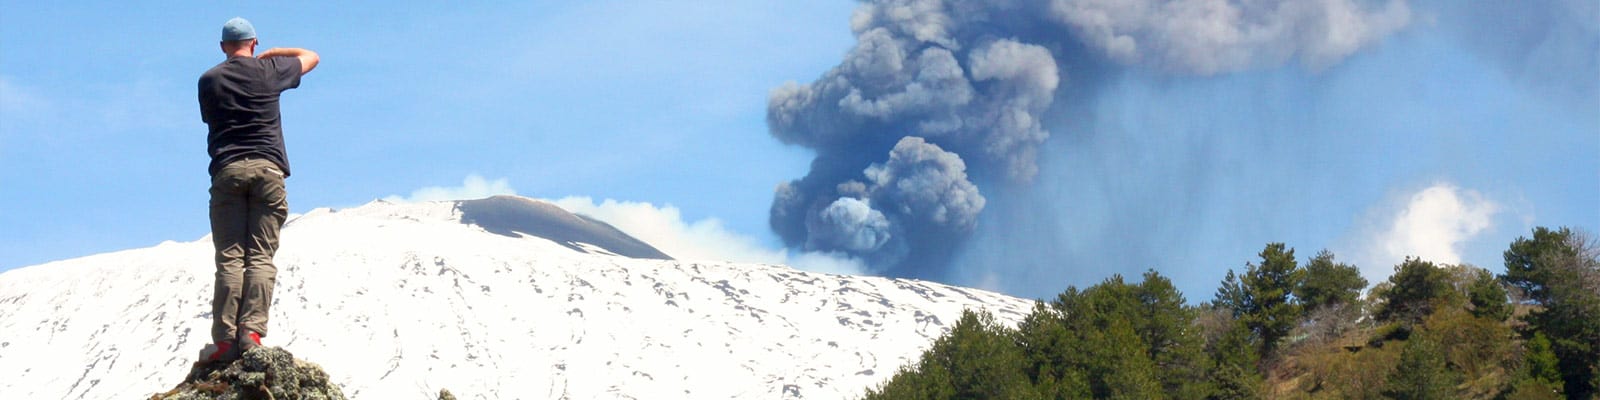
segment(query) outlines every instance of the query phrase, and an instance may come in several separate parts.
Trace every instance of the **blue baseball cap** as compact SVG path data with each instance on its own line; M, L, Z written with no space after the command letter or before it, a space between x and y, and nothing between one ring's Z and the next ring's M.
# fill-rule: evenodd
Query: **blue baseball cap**
M247 40L256 38L256 34L255 30L250 22L240 17L236 17L227 21L224 25L222 31L222 41L236 41Z

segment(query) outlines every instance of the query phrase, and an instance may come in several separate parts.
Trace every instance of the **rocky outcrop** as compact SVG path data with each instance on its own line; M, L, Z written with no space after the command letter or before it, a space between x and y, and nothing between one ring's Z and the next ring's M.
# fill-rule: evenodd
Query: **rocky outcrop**
M197 362L181 384L169 391L151 396L151 400L340 400L346 399L338 386L329 381L328 374L316 364L296 359L286 350L276 347L259 347L245 352L240 360L229 362Z

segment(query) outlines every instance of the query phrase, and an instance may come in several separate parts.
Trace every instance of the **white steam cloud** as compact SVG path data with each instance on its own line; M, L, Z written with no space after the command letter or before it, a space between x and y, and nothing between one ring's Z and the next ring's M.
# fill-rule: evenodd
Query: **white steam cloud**
M548 201L570 212L585 215L607 223L677 259L688 260L727 261L786 265L806 271L838 274L861 275L865 270L864 262L843 253L823 251L793 252L789 250L768 248L754 238L731 231L718 219L710 218L689 222L684 220L679 209L670 205L658 207L650 203L610 200L596 201L588 197L567 197ZM427 187L415 190L408 196L391 195L382 200L396 203L479 199L497 195L517 195L507 178L487 179L475 173L464 178L460 186L446 187Z
M499 195L515 195L516 191L505 178L490 180L476 174L470 174L465 178L460 186L450 187L442 187L438 186L421 188L414 191L408 196L403 197L396 195L388 196L383 200L393 202L417 202L476 199Z
M619 201L608 199L598 202L588 197L569 197L551 202L569 211L589 216L607 223L635 237L680 260L705 260L761 263L785 265L813 272L858 275L864 270L860 261L841 254L825 252L809 252L791 253L787 250L766 248L754 238L730 231L716 217L690 222L685 221L679 209L670 205L658 207L650 203Z
M1463 244L1491 227L1493 217L1501 210L1499 205L1473 190L1462 189L1448 183L1437 183L1408 196L1398 210L1392 210L1379 224L1384 228L1376 234L1369 248L1369 265L1362 265L1363 274L1376 282L1387 278L1392 272L1392 267L1409 255L1437 263L1458 264L1463 260L1461 253Z

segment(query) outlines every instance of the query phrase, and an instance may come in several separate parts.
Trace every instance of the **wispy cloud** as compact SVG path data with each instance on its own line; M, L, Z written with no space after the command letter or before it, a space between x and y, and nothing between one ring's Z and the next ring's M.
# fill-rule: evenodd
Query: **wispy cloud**
M709 218L693 221L685 221L680 210L670 205L658 206L650 203L610 200L597 201L588 197L567 197L553 202L566 210L598 219L658 248L677 259L749 262L787 265L807 271L841 274L862 274L864 265L860 260L836 253L820 252L791 252L785 249L765 247L755 238L728 230L719 219Z
M31 120L48 111L51 107L51 103L34 88L17 82L14 78L6 75L0 75L0 117L0 148L3 148L14 140L13 136L22 134L23 120Z
M32 81L9 75L0 75L0 132L5 134L7 141L22 139L64 147L75 141L92 140L98 143L127 143L171 140L197 129L204 131L193 102L193 88L186 92L175 80L143 77L122 81L93 84L86 90L55 90L57 83Z
M391 195L383 199L392 202L414 202L477 199L497 195L515 195L516 191L505 178L490 180L476 174L470 174L465 178L460 186L446 187L441 186L425 187L414 191L408 196Z
M36 93L34 89L16 83L10 76L0 75L0 114L11 115L21 115L42 109L47 106L45 100Z
M107 96L92 100L89 106L100 112L101 117L106 125L126 128L137 127L164 129L174 129L198 126L198 109L190 102L192 94L185 85L174 79L162 78L139 77L137 79L109 84L103 91Z

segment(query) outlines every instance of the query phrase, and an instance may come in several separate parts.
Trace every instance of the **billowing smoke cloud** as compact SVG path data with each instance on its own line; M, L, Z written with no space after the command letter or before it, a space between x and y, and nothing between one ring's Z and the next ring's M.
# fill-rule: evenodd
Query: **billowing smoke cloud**
M807 248L835 248L857 253L870 253L877 252L899 235L889 232L891 225L882 212L871 208L867 201L846 196L837 200L818 214L816 219L808 222L808 231L812 233L808 239Z
M1069 26L1077 36L1115 61L1125 64L1145 63L1173 71L1200 74L1231 72L1255 66L1275 65L1296 57L1311 68L1323 68L1408 25L1412 13L1404 1L1392 1L1365 8L1362 2L1345 0L1265 1L1181 0L1056 0L1050 3L1051 17Z
M807 176L777 186L769 223L787 245L810 251L841 252L868 261L872 271L894 276L943 279L953 252L971 236L987 201L983 188L1029 185L1037 177L1039 149L1051 133L1043 123L1073 73L1063 66L1090 65L1130 66L1184 75L1208 75L1297 61L1313 69L1326 67L1408 25L1412 14L1405 1L1317 0L871 0L859 5L850 23L858 41L841 63L810 84L789 83L771 91L768 109L769 132L782 142L812 148L818 153Z

